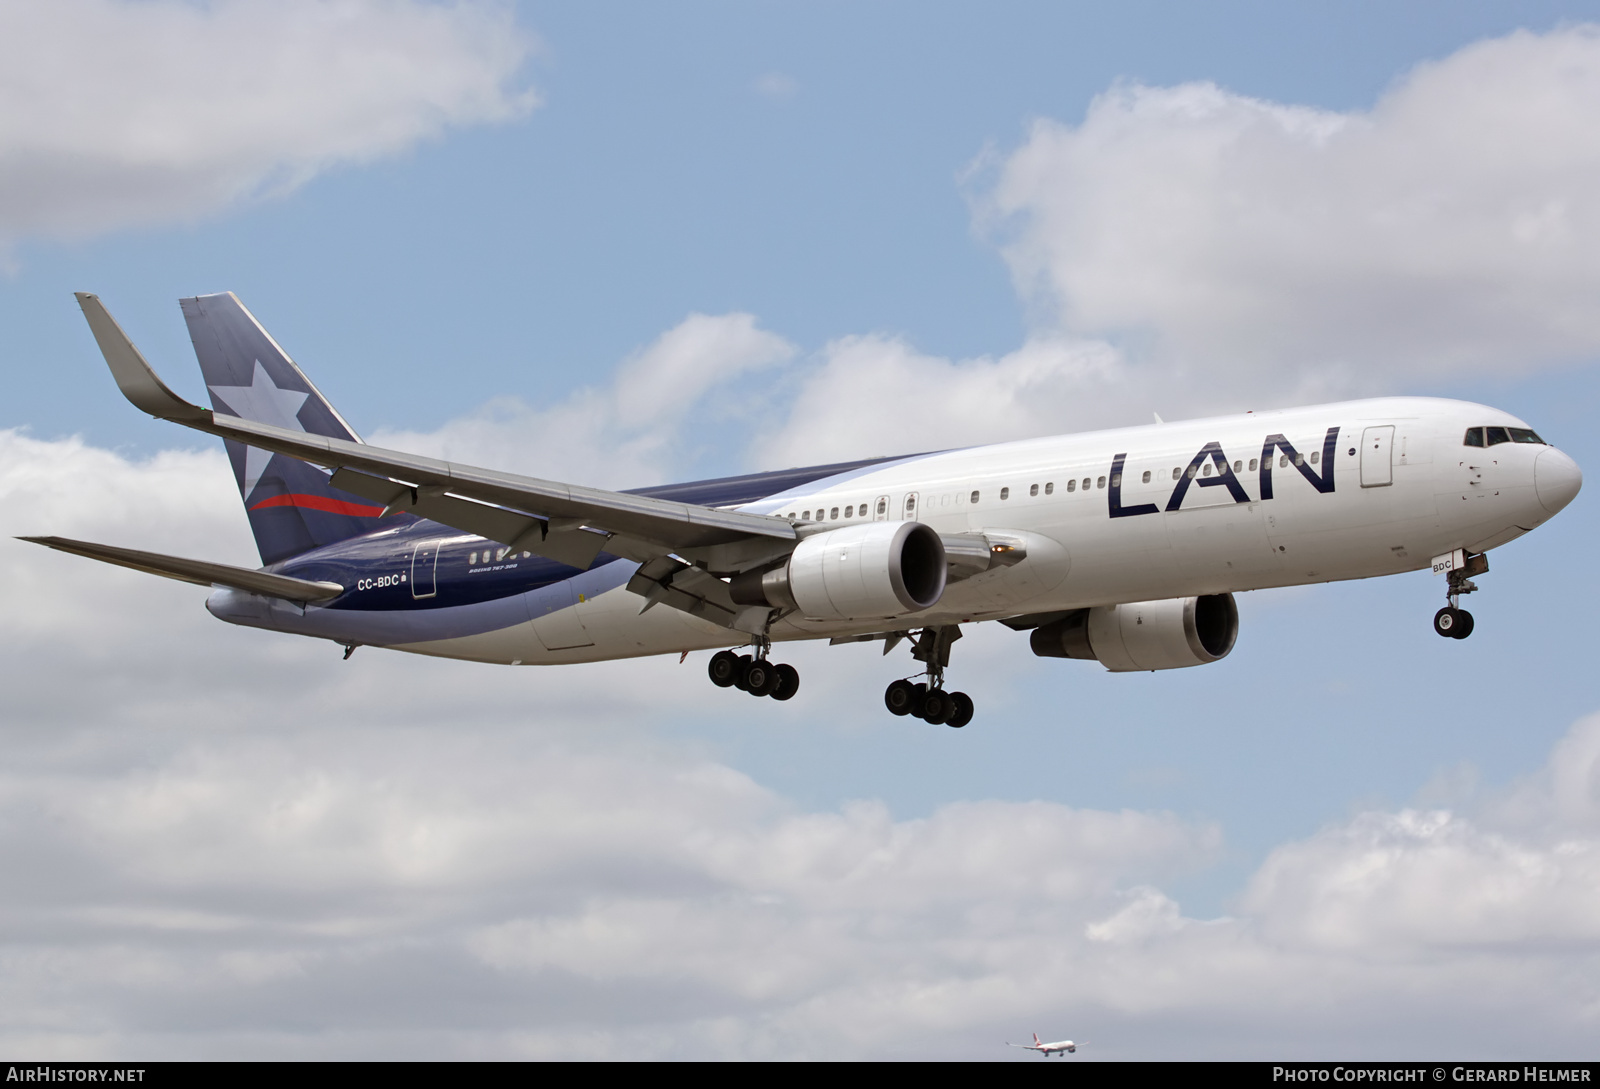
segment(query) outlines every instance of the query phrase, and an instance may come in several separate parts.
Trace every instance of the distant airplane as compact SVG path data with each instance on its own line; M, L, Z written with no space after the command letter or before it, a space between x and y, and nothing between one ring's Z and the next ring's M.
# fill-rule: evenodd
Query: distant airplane
M952 645L967 624L993 620L1028 635L1035 656L1097 660L1111 671L1161 670L1212 663L1230 654L1239 629L1233 592L1386 575L1428 568L1445 576L1446 605L1433 618L1438 635L1464 639L1474 624L1458 600L1488 568L1486 552L1529 532L1571 502L1583 483L1579 466L1517 418L1484 405L1432 398L1385 398L831 464L620 492L570 485L367 446L233 294L180 300L213 407L206 410L180 399L162 382L94 294L77 297L121 392L145 413L223 438L265 567L250 569L55 537L23 538L60 550L214 588L205 607L226 622L324 638L351 652L363 645L512 665L582 662L711 649L711 682L786 701L799 690L799 672L770 658L772 645L791 640L880 641L886 654L905 639L920 670L887 685L888 710L960 728L973 718L973 700L944 686ZM885 416L916 411L917 390L880 407Z
M1054 1053L1064 1054L1077 1051L1077 1045L1074 1041L1068 1040L1046 1043L1040 1041L1038 1034L1033 1033L1033 1045L1021 1045L1008 1042L1008 1046L1040 1052L1047 1058Z

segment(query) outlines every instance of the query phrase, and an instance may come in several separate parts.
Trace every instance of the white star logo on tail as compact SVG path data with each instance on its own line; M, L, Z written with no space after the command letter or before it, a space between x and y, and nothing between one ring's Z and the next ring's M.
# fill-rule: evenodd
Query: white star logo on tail
M304 432L305 428L298 418L298 413L310 394L278 388L260 362L256 359L251 386L209 386L210 391L241 418L282 428ZM268 451L247 446L243 496L247 499L254 490L273 455Z

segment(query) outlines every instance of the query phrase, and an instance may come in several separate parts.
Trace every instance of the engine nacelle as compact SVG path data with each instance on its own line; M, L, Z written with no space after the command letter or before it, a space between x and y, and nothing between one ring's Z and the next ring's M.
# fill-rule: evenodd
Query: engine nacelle
M784 565L770 570L746 572L731 580L732 597L736 603L794 610L807 619L844 620L894 617L931 608L942 598L947 576L946 554L938 533L920 522L873 522L843 527L806 537L798 544Z
M1090 608L1034 630L1029 642L1035 655L1099 660L1110 671L1142 671L1188 667L1220 660L1232 650L1238 634L1238 611L1231 593L1140 602Z

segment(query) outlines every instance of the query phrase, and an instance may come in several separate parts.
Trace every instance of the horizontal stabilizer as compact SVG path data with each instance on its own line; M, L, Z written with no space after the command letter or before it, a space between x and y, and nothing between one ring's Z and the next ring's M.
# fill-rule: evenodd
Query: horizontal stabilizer
M337 583L305 580L267 572L51 536L41 537L24 536L19 539L61 551L169 578L207 586L220 586L301 603L326 601L342 594L345 588Z

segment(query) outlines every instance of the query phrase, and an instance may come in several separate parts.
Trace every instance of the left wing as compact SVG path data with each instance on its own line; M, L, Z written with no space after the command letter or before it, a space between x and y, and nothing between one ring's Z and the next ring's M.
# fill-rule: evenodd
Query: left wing
M715 574L730 574L779 559L799 541L795 527L783 518L712 508L520 476L292 430L215 413L184 401L166 386L94 294L76 294L105 360L127 400L150 415L330 469L334 486L385 506L385 512L405 511L579 568L588 568L600 550L644 564L676 554L700 560ZM730 601L714 603L727 617L707 616L729 627L740 608ZM676 589L702 601L721 596L712 586L699 593Z

